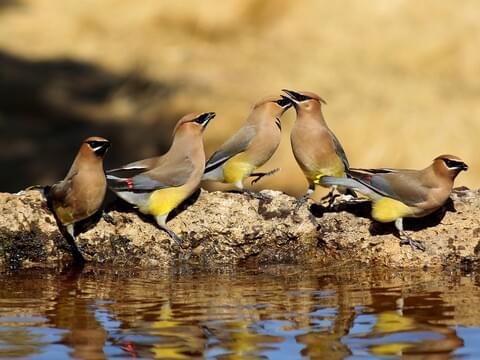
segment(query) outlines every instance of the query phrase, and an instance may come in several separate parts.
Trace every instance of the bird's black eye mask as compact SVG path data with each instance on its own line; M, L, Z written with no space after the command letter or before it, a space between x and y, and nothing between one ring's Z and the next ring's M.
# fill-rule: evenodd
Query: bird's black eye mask
M450 159L443 158L442 160L443 160L446 166L450 169L456 169L467 170L468 168L468 166L463 162Z
M285 98L280 99L274 102L277 104L281 107L284 108L290 107L292 104L291 100L287 99L289 98L283 97Z
M97 155L102 156L104 155L110 146L110 142L106 141L92 140L93 141L88 141L86 142Z
M92 148L96 148L101 147L110 143L106 142L107 141L87 141L86 143Z
M296 92L295 99L300 102L306 101L312 99L311 97L301 94L297 93Z
M205 113L196 118L194 121L195 122L201 125L207 125L209 121L215 117L217 115L213 112L207 112L209 113Z

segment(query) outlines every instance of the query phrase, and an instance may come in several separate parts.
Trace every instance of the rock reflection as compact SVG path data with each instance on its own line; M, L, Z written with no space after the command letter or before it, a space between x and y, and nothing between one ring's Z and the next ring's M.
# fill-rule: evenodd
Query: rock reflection
M189 270L168 274L159 271L115 272L98 269L87 269L56 274L52 272L31 271L3 276L0 280L0 357L26 358L41 354L61 354L77 358L99 359L115 357L174 359L204 358L233 359L281 357L287 358L340 359L350 356L404 356L410 358L447 359L464 345L452 324L480 327L480 319L471 307L478 309L480 292L475 278L439 273L349 271L327 274L320 269L285 266L252 270L247 269L214 273Z

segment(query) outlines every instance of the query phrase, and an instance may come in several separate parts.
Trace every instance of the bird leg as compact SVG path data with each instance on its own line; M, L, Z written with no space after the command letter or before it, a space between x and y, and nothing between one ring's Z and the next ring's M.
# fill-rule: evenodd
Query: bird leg
M329 209L332 207L336 199L342 195L338 194L335 194L335 190L336 189L332 188L327 195L326 195L320 199L320 202L326 202L328 199L327 208Z
M166 219L168 215L169 214L165 215L161 215L155 216L156 221L158 226L169 235L169 237L177 243L177 245L182 246L182 244L183 240L172 230L166 226Z
M268 172L262 173L253 173L249 175L252 177L257 177L251 181L251 183L252 185L257 182L262 178L266 176L270 176L274 174L280 170L279 168L276 168Z
M74 224L70 224L65 226L66 233L67 232L70 236L72 241L67 241L71 247L73 257L75 262L84 263L85 259L79 249L76 243L76 238L74 234Z
M404 231L403 226L403 220L404 219L400 218L395 221L395 225L398 231L399 231L400 241L400 245L410 245L413 249L417 249L421 251L425 251L426 250L425 246L422 241L415 240L412 238Z
M333 186L327 195L326 195L319 200L324 203L328 199L327 207L328 209L332 208L338 198L338 204L342 203L346 204L353 203L357 202L358 198L356 194L353 190L347 189L343 189L336 186Z

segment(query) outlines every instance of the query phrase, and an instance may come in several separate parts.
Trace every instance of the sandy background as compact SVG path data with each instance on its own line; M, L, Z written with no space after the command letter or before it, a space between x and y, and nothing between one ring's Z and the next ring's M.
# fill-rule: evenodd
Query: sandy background
M425 167L437 154L448 153L458 155L470 165L470 171L460 175L457 184L478 188L480 164L478 137L480 133L480 5L478 1L428 0L420 2L401 0L342 1L290 0L171 1L145 0L138 2L123 0L0 0L0 148L0 191L13 191L29 184L54 182L64 176L82 139L91 134L103 135L112 140L113 146L106 160L107 168L163 152L168 148L172 126L182 114L193 111L217 111L217 117L204 134L208 155L239 127L256 101L283 88L315 91L328 101L323 113L341 141L353 166ZM306 183L290 151L289 132L295 117L293 110L283 117L284 140L278 152L265 168L281 167L281 172L258 185L298 194L306 190Z

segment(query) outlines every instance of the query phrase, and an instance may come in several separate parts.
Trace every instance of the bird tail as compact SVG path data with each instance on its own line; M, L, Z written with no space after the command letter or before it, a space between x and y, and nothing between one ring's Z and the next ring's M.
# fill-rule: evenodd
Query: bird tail
M326 176L322 176L320 179L320 184L326 186L340 186L348 188L353 189L357 187L358 183L355 179L343 177Z
M31 191L36 190L40 192L45 198L47 197L50 191L51 187L50 185L32 185L18 192L19 194L27 191Z
M206 168L204 173L202 177L202 181L206 180L217 181L223 181L223 168L220 166L212 169Z
M374 199L379 196L372 189L361 182L361 181L351 177L344 178L342 177L325 176L320 179L320 184L327 186L334 186L334 185L343 187L360 193L370 198ZM347 172L347 176L350 176Z
M123 178L112 175L106 175L108 187L113 191L115 192L124 191L131 191L133 188L133 180L130 178Z

